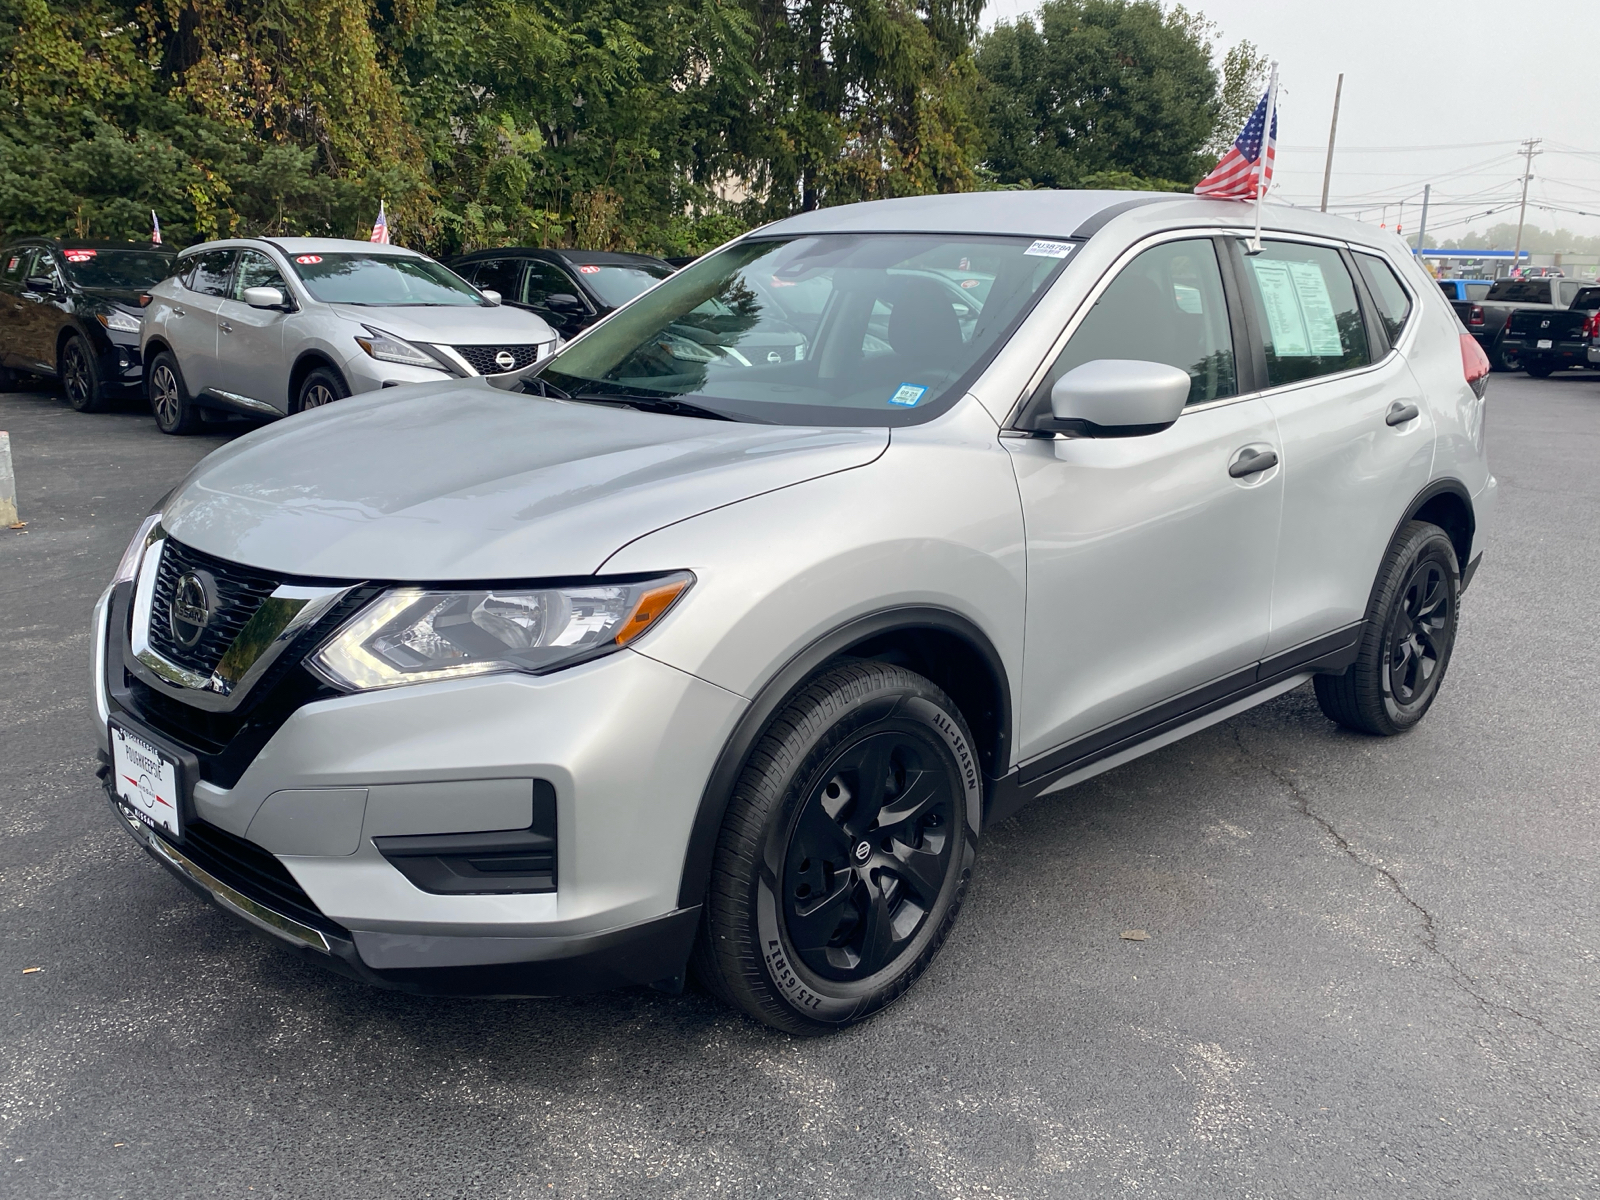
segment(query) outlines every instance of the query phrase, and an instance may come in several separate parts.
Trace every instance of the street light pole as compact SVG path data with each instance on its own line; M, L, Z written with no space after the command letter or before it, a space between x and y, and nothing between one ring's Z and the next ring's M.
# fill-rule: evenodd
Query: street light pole
M1336 93L1333 107L1321 200L1321 212L1327 211L1331 178L1331 172L1342 88L1343 73L1339 73L1336 87Z
M1514 270L1519 266L1524 229L1528 187L1531 180L1531 159L1540 152L1537 148L1543 139L1529 138L1522 143L1522 151L1526 161L1525 171L1522 182L1521 201L1519 212L1518 230L1512 266Z

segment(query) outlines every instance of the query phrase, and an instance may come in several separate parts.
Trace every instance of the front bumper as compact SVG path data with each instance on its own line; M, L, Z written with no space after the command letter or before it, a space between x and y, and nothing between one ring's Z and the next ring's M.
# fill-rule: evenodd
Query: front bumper
M278 893L249 886L260 872L207 868L182 846L119 816L132 835L167 868L239 919L349 975L408 990L487 995L551 994L670 979L681 974L696 923L695 911L677 908L680 880L694 817L713 762L746 704L743 698L630 650L546 676L501 675L318 700L294 711L229 787L218 786L187 766L186 821L269 859L284 881ZM532 779L555 790L558 879L554 890L473 894L425 891L384 856L374 839L523 828L529 820L514 807ZM104 762L106 719L114 718L180 754L185 744L120 706L107 681L122 669L121 647L110 620L118 607L103 600L96 610L96 709ZM301 910L274 901L286 888L305 898Z

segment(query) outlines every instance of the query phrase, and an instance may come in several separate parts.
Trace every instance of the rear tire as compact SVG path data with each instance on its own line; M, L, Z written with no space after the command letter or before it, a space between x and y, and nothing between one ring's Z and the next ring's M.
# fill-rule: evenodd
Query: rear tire
M342 377L331 368L317 367L308 373L302 381L295 400L294 412L298 413L325 406L350 395L349 389Z
M1460 570L1453 543L1442 528L1419 520L1404 524L1384 558L1369 604L1355 663L1341 675L1318 675L1313 679L1317 699L1326 717L1347 728L1379 736L1394 736L1415 727L1431 706L1448 667L1457 626L1460 586Z
M175 356L169 351L161 351L152 360L149 372L149 391L151 407L157 424L163 433L174 435L185 435L195 432L201 424L201 414L187 390Z
M865 660L843 663L817 676L779 712L754 748L737 783L719 837L694 962L696 974L713 993L775 1028L797 1035L821 1035L865 1019L903 995L931 962L954 924L971 874L981 813L981 776L970 733L956 705L930 681L901 667Z
M1543 360L1524 361L1523 368L1530 377L1537 378L1547 378L1555 371L1555 366L1550 362Z
M1520 354L1515 351L1507 351L1497 343L1493 346L1489 355L1492 369L1505 372L1513 372L1521 369L1522 365Z
M81 336L73 333L63 344L58 361L58 376L66 402L76 411L86 413L97 413L105 411L108 404L93 356Z

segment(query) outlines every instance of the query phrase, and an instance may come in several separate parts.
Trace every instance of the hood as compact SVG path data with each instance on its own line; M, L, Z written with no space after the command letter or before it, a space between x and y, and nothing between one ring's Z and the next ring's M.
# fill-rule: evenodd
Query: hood
M535 314L509 305L491 306L368 306L337 304L329 306L336 314L355 323L374 326L411 341L453 345L527 344L552 341L556 335L549 325Z
M887 429L802 428L695 419L513 394L473 380L457 385L426 384L371 392L257 430L212 454L193 471L164 507L164 526L180 541L218 557L278 573L341 579L444 581L587 575L624 544L662 526L757 494L872 462L888 445Z
M95 302L103 302L113 306L122 308L133 314L143 316L143 307L140 303L140 296L149 294L150 289L128 289L97 287L97 288L79 288L86 301Z

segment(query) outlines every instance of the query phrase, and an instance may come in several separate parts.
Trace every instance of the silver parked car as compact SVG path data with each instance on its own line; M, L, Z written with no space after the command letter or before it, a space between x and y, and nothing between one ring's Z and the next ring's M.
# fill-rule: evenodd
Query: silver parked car
M553 351L557 336L539 316L501 303L497 294L477 289L429 257L401 247L338 239L256 238L205 243L181 254L172 277L153 288L140 337L151 406L161 430L179 435L197 429L205 410L275 417L310 409L358 393L396 385L481 376L510 380Z
M907 991L950 933L984 832L1021 806L1308 682L1330 719L1374 736L1404 733L1424 717L1450 664L1461 595L1483 555L1496 490L1484 453L1485 359L1400 240L1363 224L1273 207L1263 246L1251 252L1246 205L1167 195L1037 191L899 199L812 212L760 229L676 274L561 349L513 393L470 380L352 401L236 440L201 464L140 527L95 614L95 682L103 776L119 821L171 872L246 922L355 978L415 991L533 995L638 982L676 990L692 965L713 992L781 1030L815 1033L862 1020ZM730 355L770 327L808 330L801 356Z

